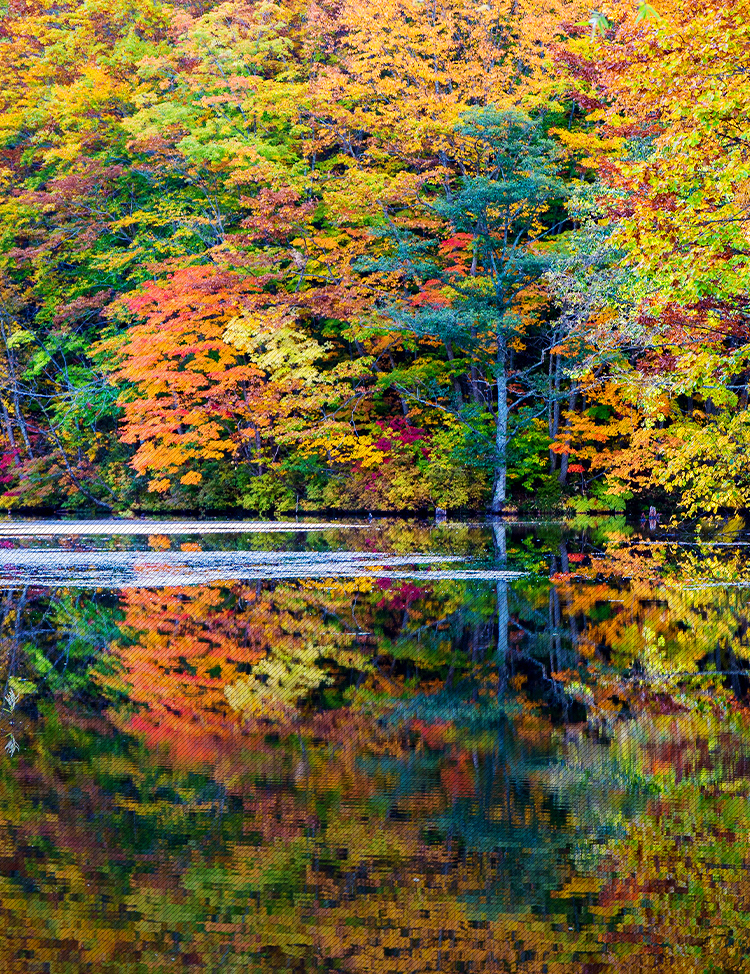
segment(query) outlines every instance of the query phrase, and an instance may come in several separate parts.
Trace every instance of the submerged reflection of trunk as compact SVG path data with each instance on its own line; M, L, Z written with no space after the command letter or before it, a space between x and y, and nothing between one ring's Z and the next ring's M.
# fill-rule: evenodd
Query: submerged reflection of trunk
M508 579L504 578L497 581L496 586L498 633L497 646L497 658L499 678L499 692L504 691L507 685L507 675L509 640L508 636L509 622ZM495 561L498 568L505 568L507 564L506 525L501 520L495 520L493 524L493 530L495 550Z

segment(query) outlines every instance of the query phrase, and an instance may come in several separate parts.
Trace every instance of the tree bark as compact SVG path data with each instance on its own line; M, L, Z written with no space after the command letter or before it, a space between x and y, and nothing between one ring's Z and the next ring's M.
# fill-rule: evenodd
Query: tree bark
M566 441L566 450L562 453L560 471L558 478L561 485L566 484L569 459L570 441ZM571 380L570 390L568 400L568 412L572 413L575 405L576 393L576 384L575 380Z
M16 449L16 442L12 426L6 403L3 399L1 403L3 420L3 424L5 428L6 436L9 442L10 448L15 451Z
M497 356L497 403L496 426L496 450L495 473L492 506L494 513L502 510L506 499L507 459L507 436L508 416L506 364L507 345L505 336L499 333Z
M555 356L554 383L550 382L551 401L549 431L550 441L554 443L558 435L560 419L560 400L559 396L562 373L562 359L559 354ZM554 472L556 465L557 455L551 450L549 451L550 467L550 472ZM552 361L550 361L550 378L552 375Z
M20 396L15 362L13 353L8 343L8 337L2 316L0 316L0 332L5 350L8 375L8 388L12 401L13 410L26 450L29 460L34 457L25 421L20 406Z
M477 366L474 361L472 355L472 362L470 368L470 383L472 399L475 403L480 403L481 397L479 390L479 371ZM475 345L477 335L476 327L472 325L471 330L472 347Z

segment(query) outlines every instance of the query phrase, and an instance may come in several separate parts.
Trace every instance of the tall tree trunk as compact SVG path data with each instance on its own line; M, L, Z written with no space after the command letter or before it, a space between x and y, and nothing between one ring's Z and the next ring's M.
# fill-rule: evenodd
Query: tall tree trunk
M9 413L5 401L1 399L0 403L2 411L3 423L7 439L8 439L11 450L16 450L16 442Z
M561 485L566 485L569 457L570 441L566 441L566 450L562 453L560 471L558 478ZM571 380L570 390L568 400L568 412L572 414L575 405L576 393L576 384L575 380Z
M497 362L497 403L496 426L496 450L495 473L492 506L493 512L501 512L506 499L506 480L507 438L508 416L506 362L507 347L505 335L499 334L498 339Z
M549 426L549 434L551 442L554 443L558 435L560 419L560 389L562 373L562 358L559 354L554 356L555 360L554 377L554 383L550 382L550 392L551 396ZM557 456L551 449L549 452L550 468L550 472L555 472ZM552 355L551 353L550 368L550 380L552 377Z
M33 452L30 441L25 420L20 407L20 395L15 361L13 352L8 343L8 337L2 316L0 316L0 331L5 351L8 376L8 388L12 401L13 409L20 433L23 439L28 458L33 459Z
M29 459L33 459L34 454L32 449L25 419L20 408L20 397L17 384L14 379L13 388L13 402L15 415L24 443Z
M472 360L470 368L470 382L471 394L473 402L478 403L482 400L479 390L479 371L472 354ZM472 324L471 329L472 349L476 344L477 332L476 327Z

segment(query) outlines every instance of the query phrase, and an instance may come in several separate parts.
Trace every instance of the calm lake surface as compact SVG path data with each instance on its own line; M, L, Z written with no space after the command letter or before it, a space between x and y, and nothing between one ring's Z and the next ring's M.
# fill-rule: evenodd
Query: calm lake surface
M559 524L420 524L377 520L370 524L224 525L134 522L128 527L0 522L0 674L3 689L0 770L0 971L14 972L378 972L721 972L750 970L750 537L731 522L689 537L608 520L577 529Z

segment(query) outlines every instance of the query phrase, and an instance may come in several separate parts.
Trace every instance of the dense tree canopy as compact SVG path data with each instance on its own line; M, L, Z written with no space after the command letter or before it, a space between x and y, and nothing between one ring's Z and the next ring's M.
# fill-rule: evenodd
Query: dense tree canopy
M0 426L3 505L106 508L389 509L501 509L509 503L612 509L670 499L689 513L749 506L747 300L747 108L748 10L744 4L615 1L595 15L579 0L466 6L457 2L321 3L104 4L72 1L54 6L9 2L0 37Z

